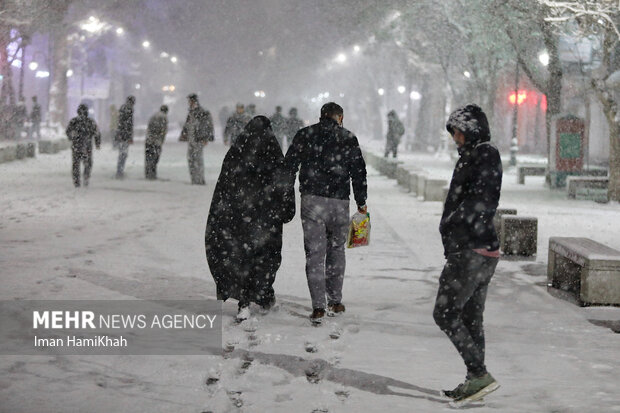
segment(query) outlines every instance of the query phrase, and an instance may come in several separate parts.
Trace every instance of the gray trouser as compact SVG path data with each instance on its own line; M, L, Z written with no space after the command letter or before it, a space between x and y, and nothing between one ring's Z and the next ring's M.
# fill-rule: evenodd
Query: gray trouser
M192 184L205 184L204 170L203 151L204 146L202 143L190 142L188 145L188 150L187 155L188 161L191 180Z
M304 243L306 258L306 274L312 302L313 309L320 308L326 308L326 295L328 304L336 304L342 301L342 289L346 262L344 249L349 225L349 200L343 200L310 195L301 195L301 216L304 235Z
M119 155L117 165L117 176L122 176L124 173L125 165L128 155L128 153L129 143L125 141L122 141L118 143Z

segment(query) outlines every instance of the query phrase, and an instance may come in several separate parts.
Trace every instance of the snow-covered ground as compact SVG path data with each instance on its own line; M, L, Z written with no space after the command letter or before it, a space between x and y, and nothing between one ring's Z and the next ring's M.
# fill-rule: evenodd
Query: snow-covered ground
M275 285L279 307L235 326L236 302L224 303L224 356L0 356L0 412L432 412L452 410L437 391L457 385L465 375L463 363L445 335L433 323L432 312L439 274L444 262L437 228L442 206L436 202L422 202L370 168L368 205L372 220L372 245L347 252L347 272L344 289L345 315L316 328L309 324L310 301L305 278L301 224L298 216L285 226L283 262ZM116 153L107 146L96 152L91 187L74 189L70 180L70 151L0 165L0 299L197 299L214 297L214 287L204 256L204 228L212 193L225 150L220 142L206 147L207 187L190 185L184 143L166 142L159 168L159 182L144 180L142 144L131 146L125 181L114 180ZM501 260L489 291L486 313L487 366L502 385L477 411L516 412L620 412L620 335L590 320L620 320L620 307L580 307L546 293L547 242L550 236L586 236L620 250L620 205L567 200L564 192L544 189L542 177L527 177L525 185L517 185L514 171L506 170L500 206L517 208L519 215L538 216L538 256L530 261ZM453 162L447 157L402 154L402 160L428 170L435 176L449 178Z

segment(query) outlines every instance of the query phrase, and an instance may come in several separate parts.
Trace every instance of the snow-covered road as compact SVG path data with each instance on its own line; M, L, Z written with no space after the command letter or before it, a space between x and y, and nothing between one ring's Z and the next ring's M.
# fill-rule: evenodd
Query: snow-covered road
M231 323L237 307L234 302L224 304L224 356L0 356L0 412L432 412L452 410L436 392L456 385L464 378L464 366L450 342L433 323L432 312L438 277L444 262L437 228L442 204L421 201L397 188L396 183L369 170L369 209L372 220L372 245L347 252L347 272L344 289L345 315L316 328L309 324L310 301L305 278L301 224L298 216L285 226L283 260L275 286L279 307L238 325ZM214 287L204 256L204 224L225 148L218 142L206 147L207 186L190 186L184 144L169 141L164 147L157 182L144 180L142 145L131 146L125 181L114 180L116 154L108 146L96 152L91 187L74 189L70 180L70 151L0 165L0 299L189 299L214 298ZM487 367L503 386L477 410L503 412L620 412L620 335L595 320L620 323L620 308L598 307L582 308L549 295L545 289L548 236L586 236L620 250L620 205L602 205L587 201L567 201L563 193L543 189L542 178L528 176L527 185L516 185L514 174L506 172L501 206L518 208L519 214L539 217L538 257L529 261L501 260L491 286L486 309ZM451 162L446 159L402 155L405 160L450 176Z

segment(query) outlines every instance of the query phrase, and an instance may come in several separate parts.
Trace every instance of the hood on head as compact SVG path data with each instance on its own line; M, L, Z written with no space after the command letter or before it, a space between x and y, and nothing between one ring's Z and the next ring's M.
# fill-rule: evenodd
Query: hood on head
M466 144L475 144L481 142L485 142L490 140L490 130L487 118L485 114L479 106L475 104L470 104L459 108L452 112L446 124L446 130L452 135L454 132L454 128L460 130L464 135L466 139Z

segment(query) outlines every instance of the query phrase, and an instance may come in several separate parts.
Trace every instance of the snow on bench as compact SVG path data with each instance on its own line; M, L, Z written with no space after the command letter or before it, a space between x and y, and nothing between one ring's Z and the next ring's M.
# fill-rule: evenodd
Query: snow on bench
M525 176L544 176L546 172L546 166L537 165L533 164L531 165L526 164L522 165L517 165L517 184L525 184Z
M536 255L537 249L537 217L524 217L505 214L501 216L500 233L500 248L505 255L531 256Z
M607 199L607 193L609 182L609 177L577 176L569 176L567 179L567 193L569 198L584 199Z
M593 304L610 305L620 305L620 251L614 249L590 239L586 238L558 237L550 237L549 242L548 271L547 270L548 287L562 290L574 294L579 301L581 305Z

